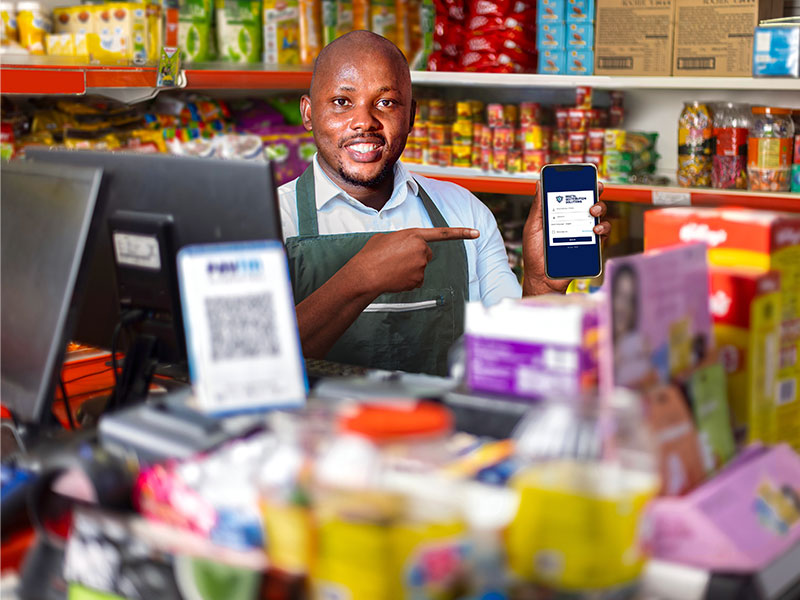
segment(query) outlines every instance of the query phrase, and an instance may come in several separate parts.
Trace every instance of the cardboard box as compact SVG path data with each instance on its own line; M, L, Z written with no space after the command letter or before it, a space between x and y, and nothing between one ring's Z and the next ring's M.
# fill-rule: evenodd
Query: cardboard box
M538 23L551 22L564 22L566 15L566 8L567 0L539 0L537 10Z
M779 363L774 397L775 413L775 429L773 442L787 441L800 451L800 323L800 216L774 212L727 208L721 209L673 208L646 212L645 217L645 250L679 242L704 241L709 245L709 260L712 265L732 267L752 267L765 272L772 270L779 272L781 288L780 294L781 322Z
M608 260L605 271L604 288L609 298L602 313L604 320L604 331L608 332L607 347L601 352L603 388L607 390L619 386L641 391L653 385L686 380L693 369L705 361L711 346L712 326L708 300L708 269L705 243L671 246L662 250Z
M568 4L566 12L566 18L567 22L591 23L594 21L595 11L595 0L568 0Z
M568 22L566 26L566 44L568 49L573 50L593 50L594 44L594 23L590 22Z
M566 60L566 73L573 75L592 75L594 64L594 52L590 49L579 50L573 49L567 51Z
M562 22L544 22L539 24L537 38L537 46L539 51L546 50L565 50L566 34L566 25Z
M675 0L597 0L597 8L595 40L595 75L607 75L668 76L672 74L672 54Z
M769 27L758 27L755 32L755 43L753 49L753 66L752 73L754 77L800 77L800 26L773 26Z
M539 65L538 72L541 74L565 74L566 70L566 52L563 50L541 50L539 53Z
M674 0L676 7L673 58L673 76L750 76L752 72L753 46L753 33L760 20L782 16L783 9L780 5L777 15L775 4L772 0L713 0Z
M467 303L465 323L466 361L467 384L472 390L517 397L524 399L538 399L548 397L577 397L596 390L598 378L598 299L581 293L566 296L545 296L517 301L508 300L488 308L479 302Z

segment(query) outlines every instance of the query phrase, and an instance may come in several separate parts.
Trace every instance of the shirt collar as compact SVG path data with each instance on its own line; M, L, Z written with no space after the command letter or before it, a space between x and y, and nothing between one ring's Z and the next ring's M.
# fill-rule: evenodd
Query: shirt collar
M361 203L348 194L332 181L319 164L317 154L314 155L313 164L315 184L316 206L318 211L337 197L360 205ZM401 193L406 186L411 194L416 197L419 193L419 185L402 162L398 160L394 166L394 184L391 196L384 207L384 209L398 205L404 201L407 195Z

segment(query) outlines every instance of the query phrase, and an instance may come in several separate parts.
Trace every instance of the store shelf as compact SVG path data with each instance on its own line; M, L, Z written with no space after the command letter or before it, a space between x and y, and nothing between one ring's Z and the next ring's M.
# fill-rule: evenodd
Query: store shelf
M229 63L207 63L209 64L187 65L185 72L185 88L190 89L222 90L226 89L253 90L306 90L310 85L312 72L310 67L290 67L274 65L233 65Z
M736 206L794 212L800 213L800 193L757 192L734 190L691 189L676 187L657 187L653 186L606 183L603 200L628 202L660 206ZM500 176L488 175L477 169L470 169L451 167L437 167L418 165L409 165L410 170L430 178L456 183L475 193L497 193L523 195L530 195L534 193L537 176L526 174Z
M613 89L630 90L634 89L715 90L795 91L800 91L800 79L784 78L714 77L631 77L585 76L533 74L514 74L435 72L413 71L411 74L413 83L421 85L434 86L529 88L573 88L577 86L588 86L600 89Z

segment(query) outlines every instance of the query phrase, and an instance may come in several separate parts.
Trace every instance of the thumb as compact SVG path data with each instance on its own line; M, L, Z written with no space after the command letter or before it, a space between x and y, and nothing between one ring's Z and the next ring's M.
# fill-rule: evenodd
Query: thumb
M540 182L536 182L536 192L533 199L529 212L528 219L541 219L542 209L542 204L541 187Z

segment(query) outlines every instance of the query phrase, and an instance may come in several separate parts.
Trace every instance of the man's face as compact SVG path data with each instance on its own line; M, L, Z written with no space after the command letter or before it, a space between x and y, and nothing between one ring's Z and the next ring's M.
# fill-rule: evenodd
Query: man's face
M404 65L378 50L369 55L353 51L353 56L340 59L333 57L322 73L317 73L311 99L305 95L300 103L305 127L313 131L321 164L326 170L348 184L370 188L378 187L392 172L392 168L401 155L411 128L413 111L410 80Z

